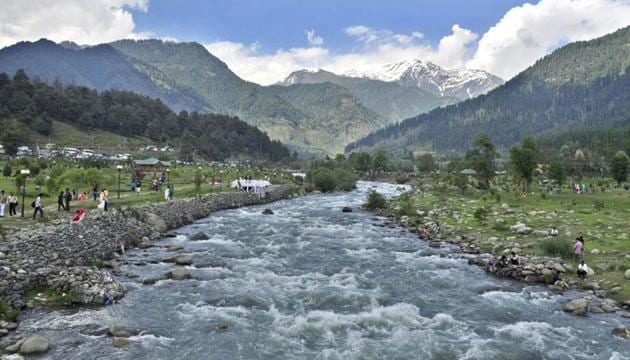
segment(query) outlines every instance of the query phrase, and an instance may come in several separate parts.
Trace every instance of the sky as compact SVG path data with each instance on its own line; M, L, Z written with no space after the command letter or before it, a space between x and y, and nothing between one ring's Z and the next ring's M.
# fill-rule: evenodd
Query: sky
M0 48L21 41L34 41L44 37L58 42L68 40L87 46L127 38L158 38L167 41L194 41L203 44L211 53L227 63L231 70L244 79L266 85L282 80L293 70L321 68L338 73L377 67L391 63L416 59L433 62L445 68L468 68L485 70L507 80L534 63L539 58L568 42L592 39L630 25L630 0L414 0L131 0L0 0Z

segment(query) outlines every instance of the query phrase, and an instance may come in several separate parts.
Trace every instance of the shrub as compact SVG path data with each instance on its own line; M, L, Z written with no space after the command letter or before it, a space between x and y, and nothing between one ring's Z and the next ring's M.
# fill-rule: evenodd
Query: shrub
M476 220L482 221L486 218L489 212L485 207L480 207L476 209L473 215Z
M322 192L330 192L336 189L337 184L334 173L330 170L326 168L320 167L313 170L309 173L307 177L309 182L313 184L316 189Z
M553 256L557 256L561 257L565 259L569 259L573 258L573 245L571 241L567 239L548 238L541 241L539 245L541 249L545 255Z
M368 194L366 204L365 202L364 207L368 210L370 210L383 209L387 207L387 202L384 196L381 194L373 190L370 190Z
M9 307L7 303L3 300L0 300L0 320L15 322L19 319L20 315L20 314L19 310Z
M547 198L547 194L543 192L541 194L541 198L542 200L546 200Z
M6 177L10 177L12 172L12 168L11 167L8 163L4 165L3 172L3 176Z
M492 228L497 231L508 231L509 229L508 225L503 221L496 221L493 226Z
M495 193L495 202L497 203L501 203L502 199L501 195L497 193L496 195Z
M412 199L408 194L401 195L398 201L399 207L397 211L398 212L398 216L413 215L415 214L415 208Z
M333 172L336 179L336 185L338 189L345 191L349 191L353 190L356 186L357 178L353 173L347 170L343 169L337 169Z
M603 209L604 209L604 201L600 199L596 199L595 201L594 199L593 205L596 210L599 211Z

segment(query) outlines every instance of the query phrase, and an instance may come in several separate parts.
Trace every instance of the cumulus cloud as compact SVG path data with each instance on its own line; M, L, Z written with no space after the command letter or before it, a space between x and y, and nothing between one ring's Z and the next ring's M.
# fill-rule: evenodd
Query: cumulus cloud
M73 41L80 44L95 44L117 40L123 38L142 38L151 34L134 32L135 25L130 9L142 11L148 11L148 0L50 0L30 1L0 0L0 48L25 40L32 41L42 38L47 38L57 42L67 40Z
M614 31L630 24L630 1L626 0L542 0L535 4L526 4L510 9L497 24L492 27L481 37L475 55L466 63L467 67L483 69L506 79L510 78L534 63L538 59L564 43L595 38Z
M313 46L320 46L324 44L324 39L320 36L316 35L316 34L315 30L311 29L312 30L307 30L305 31L309 44Z

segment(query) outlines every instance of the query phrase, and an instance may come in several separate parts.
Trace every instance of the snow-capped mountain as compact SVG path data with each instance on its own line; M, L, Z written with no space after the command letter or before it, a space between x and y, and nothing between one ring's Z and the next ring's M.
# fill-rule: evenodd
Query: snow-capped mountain
M435 64L417 59L391 64L362 70L354 70L344 73L345 76L365 78L394 82L406 87L417 87L438 96L444 96L455 97L463 100L484 94L505 82L501 79L483 70L463 69L445 69Z

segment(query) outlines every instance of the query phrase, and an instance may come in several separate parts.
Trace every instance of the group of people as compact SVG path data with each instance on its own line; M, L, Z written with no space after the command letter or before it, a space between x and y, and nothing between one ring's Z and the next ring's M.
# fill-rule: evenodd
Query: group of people
M4 190L0 190L0 218L5 217L5 211L8 210L9 216L16 216L17 214L18 196L13 193L6 194Z
M519 265L519 261L518 257L515 252L511 252L511 255L509 259L504 255L503 255L496 261L495 266L499 268L504 268L513 265Z

